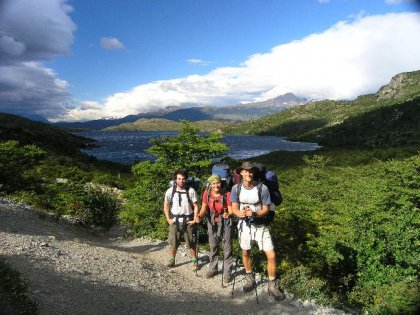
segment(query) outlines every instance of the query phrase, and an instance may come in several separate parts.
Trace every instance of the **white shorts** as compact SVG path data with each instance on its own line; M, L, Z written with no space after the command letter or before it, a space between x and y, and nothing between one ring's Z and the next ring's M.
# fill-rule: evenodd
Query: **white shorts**
M274 247L269 230L266 225L256 225L252 224L249 226L244 222L240 221L238 225L238 237L240 242L240 246L242 250L251 250L251 241L256 241L260 250L267 251L274 249Z

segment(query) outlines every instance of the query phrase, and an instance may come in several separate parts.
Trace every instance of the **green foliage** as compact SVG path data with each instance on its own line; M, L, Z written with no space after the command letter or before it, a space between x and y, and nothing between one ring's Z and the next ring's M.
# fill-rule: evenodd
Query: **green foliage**
M215 132L204 135L198 135L199 129L186 121L182 121L183 126L178 136L172 137L164 136L158 139L152 139L152 145L147 151L157 157L156 163L161 165L168 171L172 172L178 169L188 169L190 174L196 177L200 177L207 173L212 163L212 159L222 157L227 151L227 146L219 141L224 137L220 134Z
M285 198L277 217L271 228L281 262L280 269L285 286L293 292L322 301L327 295L331 299L354 308L360 307L371 313L413 313L420 303L417 296L420 253L419 248L420 226L420 154L415 150L401 149L377 149L371 152L360 150L323 150L311 153L293 153L294 159L290 158L291 153L276 153L258 159L269 166L284 163L280 168L274 166L274 170L279 174L280 187Z
M0 142L0 189L9 192L16 190L24 184L26 172L33 168L45 154L43 150L33 145L20 146L18 141L6 141L4 142Z
M26 314L28 315L39 314L38 305L28 295L28 288L26 284L22 279L20 273L11 268L9 264L0 259L0 310L4 311L8 314ZM11 309L7 311L9 307Z
M287 271L287 272L281 279L281 284L283 287L287 287L290 292L292 292L302 300L310 300L316 298L317 302L323 305L328 305L332 304L331 299L328 293L326 281L319 278L313 276L310 269L306 267L302 266L297 266Z
M92 225L90 224L101 226L108 230L115 223L116 215L118 211L119 207L118 201L116 197L112 192L100 187L96 187L92 185L88 185L83 191L83 193L80 198L81 200L81 208L79 212L83 221L87 224Z
M127 200L120 215L121 220L130 227L132 235L150 235L160 238L164 238L167 233L167 228L166 221L162 214L164 193L169 188L168 184L171 179L171 175L175 170L182 169L188 170L189 174L194 177L201 178L208 173L212 163L212 159L223 156L227 151L227 146L221 143L222 135L215 133L211 133L207 135L198 135L198 128L195 128L189 123L184 120L182 129L178 135L173 137L164 137L152 140L152 145L147 151L157 157L155 162L147 161L141 162L133 166L132 170L138 179L133 188L127 190L124 196Z

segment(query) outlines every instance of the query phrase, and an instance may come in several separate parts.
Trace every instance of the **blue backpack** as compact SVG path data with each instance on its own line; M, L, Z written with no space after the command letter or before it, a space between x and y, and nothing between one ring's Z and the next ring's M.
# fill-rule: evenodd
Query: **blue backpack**
M224 164L214 164L212 168L211 174L213 175L217 175L221 177L222 191L224 195L226 192L230 192L234 184L233 175L231 170L229 166Z

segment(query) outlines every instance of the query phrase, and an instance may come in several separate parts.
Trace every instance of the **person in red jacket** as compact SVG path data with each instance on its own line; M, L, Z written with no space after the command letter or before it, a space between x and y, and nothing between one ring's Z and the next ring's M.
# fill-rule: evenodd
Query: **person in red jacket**
M203 218L207 216L207 220L208 236L210 248L210 252L209 256L210 260L207 272L206 273L206 278L211 278L218 273L218 261L219 243L222 242L223 250L223 263L222 267L223 273L223 278L224 282L228 283L232 281L232 270L233 260L232 237L232 220L231 218L232 214L230 198L230 192L224 192L222 188L221 176L213 175L208 178L209 188L204 191L202 199L202 205L195 222L200 223Z

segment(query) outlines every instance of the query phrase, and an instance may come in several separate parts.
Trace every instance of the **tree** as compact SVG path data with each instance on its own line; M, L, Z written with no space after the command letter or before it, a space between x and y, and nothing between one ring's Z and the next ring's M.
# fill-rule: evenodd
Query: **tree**
M23 182L25 173L36 165L45 154L43 150L34 145L20 146L18 141L11 140L0 143L0 189L10 192L19 188Z
M141 162L133 166L132 171L138 178L133 188L129 189L125 195L127 201L121 214L122 221L130 226L132 235L149 235L163 238L166 234L166 222L162 214L163 195L167 188L173 172L179 169L186 169L190 175L201 179L204 175L208 174L211 166L216 158L221 158L225 156L228 150L227 146L220 142L223 137L221 134L214 132L207 134L199 134L199 129L194 127L188 121L182 121L182 127L179 134L173 137L165 136L151 141L152 145L147 151L156 157L155 161L147 161Z

